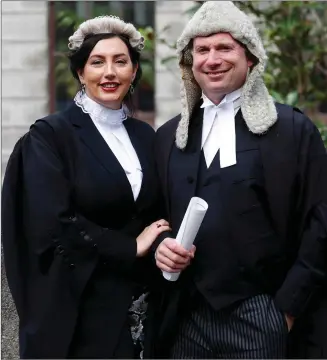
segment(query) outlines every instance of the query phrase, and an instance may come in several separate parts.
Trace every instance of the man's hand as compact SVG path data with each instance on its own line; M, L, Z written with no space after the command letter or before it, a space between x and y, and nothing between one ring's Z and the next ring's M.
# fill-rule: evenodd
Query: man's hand
M294 317L290 316L286 314L284 314L286 319L288 330L290 332L294 324L294 319L295 321Z
M185 269L190 263L191 259L195 258L194 257L196 247L193 245L190 251L185 250L182 246L177 243L175 239L169 238L165 238L162 242L158 247L156 253L156 264L158 268L162 270L170 273L174 273L179 272Z

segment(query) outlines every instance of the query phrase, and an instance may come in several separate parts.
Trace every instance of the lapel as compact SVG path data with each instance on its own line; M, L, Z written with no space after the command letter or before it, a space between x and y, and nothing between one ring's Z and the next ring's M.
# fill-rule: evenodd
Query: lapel
M235 165L220 169L220 175L223 187L223 196L227 195L232 187L232 184L236 184L246 180L255 178L259 179L261 171L261 163L259 147L260 136L250 132L242 116L241 110L239 110L235 118L236 146L236 152L237 162Z
M137 129L135 121L130 118L124 121L124 125L127 131L130 138L132 144L136 152L140 162L142 169L143 177L140 192L138 197L136 201L138 205L141 204L146 192L147 187L150 186L150 169L149 156L146 152L146 147L142 143L141 136L137 134Z
M110 174L113 174L120 179L119 183L126 189L126 185L130 190L131 197L133 198L131 187L124 170L117 159L97 129L89 115L83 112L79 107L73 104L68 108L69 119L83 143L87 146L94 157Z
M186 205L187 206L191 198L195 196L201 156L201 147L202 133L203 115L204 109L198 107L193 114L190 122L188 136L188 142L186 147L184 151L178 150L177 149L180 166L180 170L184 174L187 185L184 190L184 197Z
M259 148L259 143L260 135L253 134L248 128L243 117L241 110L239 110L236 115L235 117L235 121L236 143L236 151L240 153L246 151L255 150Z
M203 113L203 109L198 107L191 119L189 130L189 134L188 143L184 151L179 150L174 143L177 123L170 135L169 140L165 139L163 151L163 183L166 206L170 215L170 195L168 179L169 165L173 162L178 163L178 170L184 179L187 185L185 187L182 195L187 206L190 199L195 194L198 174L198 170L200 158L201 150L202 127Z
M159 153L156 156L157 167L158 169L159 177L162 181L162 191L165 204L166 211L168 215L168 220L170 217L170 207L168 187L168 171L170 155L174 145L176 129L179 121L180 117L179 118L172 130L168 135L168 138L164 137L160 143L162 143Z

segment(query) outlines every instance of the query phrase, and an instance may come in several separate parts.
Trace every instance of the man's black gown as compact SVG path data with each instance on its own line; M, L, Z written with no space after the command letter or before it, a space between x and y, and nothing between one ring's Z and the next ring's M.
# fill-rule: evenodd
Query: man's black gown
M223 218L219 217L216 221L223 222L225 234L229 234L229 245L233 248L232 252L217 252L206 249L207 257L196 261L182 274L176 283L167 284L162 301L162 313L158 313L156 355L163 357L168 356L182 310L189 304L192 291L200 291L209 303L217 310L258 293L267 293L272 296L280 310L296 318L294 327L289 337L291 345L291 356L310 357L327 356L326 272L327 268L327 154L318 131L311 121L297 109L277 103L278 120L265 134L256 135L248 131L240 110L236 117L236 140L237 164L220 170L218 179ZM198 106L191 118L188 144L184 152L175 147L175 135L180 115L166 123L156 133L156 160L162 192L166 201L166 217L173 230L172 237L176 235L190 198L196 195L201 151L195 139L197 134L201 134L203 111ZM203 269L209 262L212 268L211 272ZM165 236L163 234L156 242L155 249ZM212 250L219 246L211 244ZM224 272L215 270L218 266Z

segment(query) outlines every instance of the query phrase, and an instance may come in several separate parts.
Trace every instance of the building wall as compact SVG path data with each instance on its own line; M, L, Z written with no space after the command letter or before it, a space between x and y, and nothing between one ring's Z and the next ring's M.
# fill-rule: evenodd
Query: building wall
M156 4L156 34L157 38L155 59L156 63L156 90L155 94L156 114L155 127L158 127L179 113L180 113L180 91L179 70L177 60L162 65L162 60L169 56L175 55L175 51L168 48L168 46L160 42L160 38L165 38L171 44L175 43L177 39L180 35L190 16L183 13L194 5L194 1L158 1ZM170 27L165 30L168 25Z
M21 135L25 133L34 121L48 113L48 92L47 88L48 72L48 37L47 28L48 24L47 13L47 1L3 1L2 6L2 174L15 143Z
M47 88L48 72L48 41L47 26L48 22L47 9L47 1L6 1L1 3L2 17L2 54L2 117L2 175L3 175L8 158L17 139L25 133L34 121L48 113L48 92ZM5 275L3 257L1 253L1 318L2 322L1 355L2 359L18 359L18 320L16 312L8 287Z

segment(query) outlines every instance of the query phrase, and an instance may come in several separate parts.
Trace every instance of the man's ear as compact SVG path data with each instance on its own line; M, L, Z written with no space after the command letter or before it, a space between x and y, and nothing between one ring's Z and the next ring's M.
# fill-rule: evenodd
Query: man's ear
M250 71L251 69L252 71L252 68L254 64L254 62L252 60L248 60L247 63Z
M243 46L245 50L245 54L247 59L248 68L249 67L251 71L253 67L258 64L259 60L252 54L243 44L242 46Z

